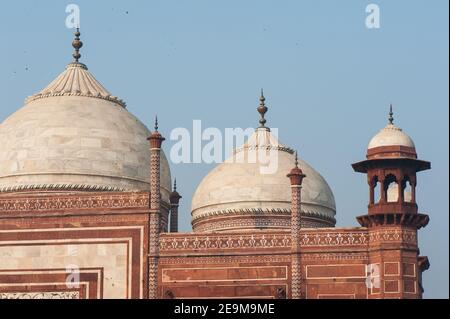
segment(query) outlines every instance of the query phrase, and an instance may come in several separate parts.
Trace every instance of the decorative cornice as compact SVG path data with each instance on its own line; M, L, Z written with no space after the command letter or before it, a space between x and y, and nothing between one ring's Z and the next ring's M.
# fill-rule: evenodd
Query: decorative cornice
M217 256L187 257L175 257L161 256L159 263L162 265L184 265L188 264L193 265L226 264L233 263L250 263L252 264L265 262L270 263L290 263L291 259L290 253L289 255L282 254L269 254L271 255L248 256Z
M276 249L282 253L283 249L290 251L291 247L291 234L288 232L283 233L277 232L266 232L261 234L245 234L241 233L215 234L200 234L196 233L176 234L161 234L160 247L161 252L166 254L175 253L180 253L184 254L188 251L193 251L200 253L210 254L216 251L224 252L225 251L248 251ZM381 241L388 242L405 242L413 245L417 243L417 238L415 232L394 228L392 229L382 229L375 231L369 231L366 229L332 229L302 230L300 234L300 242L301 248L344 248L349 247L367 250L370 244ZM323 253L329 253L325 249Z
M0 197L0 209L1 215L7 216L13 213L38 213L60 211L104 209L128 209L132 208L141 209L149 207L149 193L140 192L138 193L119 193L111 194L107 193L103 194L82 195L78 194L74 195L64 195L52 196L49 194L42 196L37 195L24 197L16 196L4 196Z
M390 228L382 227L384 228L369 229L368 232L370 244L376 244L388 242L403 243L415 246L417 245L417 231L415 230L408 229L397 227Z
M256 217L263 217L269 215L291 216L291 209L273 208L274 209L251 208L247 208L245 209L227 209L214 211L210 211L202 213L198 213L192 214L192 224L197 223L209 218L216 217L236 216L241 215L246 216L253 215ZM302 216L307 216L311 217L325 220L332 224L336 224L336 219L325 214L311 209L306 209L303 205L302 210Z
M36 184L34 185L24 185L8 186L0 187L0 193L20 192L27 191L41 190L46 191L77 191L106 192L117 192L134 191L138 190L129 190L122 188L112 186L102 185L94 185L72 184Z
M43 94L32 96L28 98L25 100L25 104L27 104L33 101L37 100L51 97L72 96L81 97L96 98L101 99L115 103L123 107L124 108L126 108L126 104L124 101L113 96L100 96L96 95L96 96L90 94L74 93L51 93L47 94Z
M0 293L0 300L3 299L80 299L80 293L77 291L62 291L56 292L4 292Z
M405 157L415 159L417 159L417 154L415 148L406 146L398 145L391 146L382 146L369 149L368 150L366 155L367 159L373 159L394 158L400 158Z
M240 231L244 232L256 229L264 229L266 230L271 229L282 230L290 228L289 217L261 217L257 218L250 216L246 217L234 217L208 220L202 223L197 223L193 225L194 232L199 233L225 232L234 231Z
M202 213L192 213L192 222L198 222L211 217L225 216L246 215L256 214L261 215L271 215L275 214L280 215L286 215L286 216L290 215L290 209L275 209L249 208L243 209L226 209L214 211L210 211Z
M249 145L245 145L235 149L233 153L236 155L236 154L245 150L251 150L249 151L256 150L264 150L268 151L273 150L286 152L293 155L296 152L291 148L286 146L280 145L273 145L259 146L255 145L247 146Z
M357 219L361 226L371 228L382 227L391 225L395 225L407 227L412 227L418 229L424 227L428 224L429 220L429 216L425 214L411 213L381 213L378 214L358 216Z
M194 232L214 232L237 231L244 231L254 229L278 229L282 230L291 229L291 217L288 215L280 216L282 215L273 215L257 216L253 215L245 216L227 216L207 219L207 220L193 224ZM335 224L316 217L317 216L302 216L301 224L303 228L316 228L333 227Z
M185 234L161 234L161 244L160 248L162 252L177 252L184 253L190 250L194 250L197 252L206 251L210 252L216 250L245 250L283 248L290 251L291 245L291 236L290 232L266 232L259 234L246 234L240 233L216 234L212 233L208 234L189 233ZM397 233L390 230L383 232L369 235L366 229L339 229L311 230L302 230L300 235L301 247L305 248L326 247L333 247L337 248L346 247L357 247L367 249L370 240L370 236L383 236L395 242ZM408 234L399 231L400 237L405 236L413 241Z
M232 235L216 235L212 234L208 235L187 235L183 237L177 236L165 236L162 234L160 241L160 247L161 251L196 250L204 250L243 249L253 249L258 248L262 249L273 248L290 248L290 238L289 234L282 234L244 235L240 234Z
M333 253L325 252L323 253L305 253L301 255L301 260L304 261L312 261L312 262L320 260L323 261L332 261L353 260L366 261L369 259L368 252L362 252L358 253L354 252L339 252Z

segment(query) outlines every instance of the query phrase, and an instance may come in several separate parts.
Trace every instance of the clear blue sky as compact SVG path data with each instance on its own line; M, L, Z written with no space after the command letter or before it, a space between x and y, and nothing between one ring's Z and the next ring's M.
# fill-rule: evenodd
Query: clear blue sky
M1 1L0 16L0 83L2 102L0 109L0 122L22 105L24 98L40 90L62 71L71 58L72 31L65 28L65 5L76 2L81 8L82 48L82 60L107 89L127 102L129 110L151 128L155 113L159 114L161 130L167 137L173 127L192 127L192 119L201 119L205 127L247 127L257 125L256 109L260 87L264 87L269 108L268 125L279 128L280 140L293 148L326 178L336 197L338 226L358 226L354 216L366 213L368 191L365 176L353 172L349 164L364 159L367 142L386 122L389 102L394 104L396 123L414 139L420 158L431 161L433 169L418 175L418 201L420 211L430 215L431 221L427 227L419 232L421 254L430 256L431 267L424 275L425 297L448 297L449 243L449 177L448 12L448 0L420 1L269 1L265 0L117 1L16 1ZM181 230L190 231L190 199L200 181L213 166L202 164L172 165L172 174L177 177L183 198L181 209ZM379 4L381 11L381 29L370 30L365 27L365 6L370 3ZM165 143L167 151L173 141Z

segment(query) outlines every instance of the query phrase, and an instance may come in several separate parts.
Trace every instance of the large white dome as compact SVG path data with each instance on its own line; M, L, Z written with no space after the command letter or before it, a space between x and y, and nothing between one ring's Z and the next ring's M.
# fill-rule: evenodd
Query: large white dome
M234 155L211 171L203 180L197 189L192 201L192 222L195 231L209 231L236 230L260 228L288 228L290 221L291 195L290 182L287 175L295 165L295 157L292 150L280 144L267 128L259 128L249 139L245 145L235 151ZM336 209L334 196L328 184L322 176L304 161L299 160L299 166L307 177L303 180L302 197L302 211L304 215L307 227L334 226L335 222L334 218ZM276 158L278 168L272 173L265 173L261 171L261 163L242 159L248 159L249 153L253 150L272 150Z
M59 77L40 93L29 98L24 106L0 124L0 144L2 148L0 154L0 192L37 189L48 190L110 190L137 191L149 189L150 171L150 152L147 138L151 133L137 118L127 111L123 102L112 95L99 84L82 63L71 63ZM171 186L171 180L168 162L163 153L161 167L162 200L168 203Z

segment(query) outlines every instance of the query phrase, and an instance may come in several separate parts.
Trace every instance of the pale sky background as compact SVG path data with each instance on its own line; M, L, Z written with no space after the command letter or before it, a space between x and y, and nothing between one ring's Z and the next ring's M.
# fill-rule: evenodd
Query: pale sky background
M368 142L387 122L388 104L394 103L395 123L413 138L420 158L432 162L432 170L419 173L417 196L420 211L430 215L430 224L419 232L420 254L429 256L431 267L424 274L425 298L449 298L449 182L448 9L448 0L418 1L312 1L239 0L141 1L26 1L1 1L0 8L0 91L1 95L0 122L22 106L24 98L39 91L58 75L71 60L73 32L65 27L65 5L75 3L81 7L82 61L107 89L127 102L129 110L151 128L156 112L160 119L160 130L167 138L172 129L178 127L191 128L193 119L201 119L204 127L248 127L257 125L258 117L256 110L260 88L264 87L269 108L268 126L279 128L280 141L299 151L300 155L326 178L334 193L337 205L337 226L358 226L355 217L367 212L368 190L365 176L352 172L351 163L364 159ZM215 166L203 164L171 164L172 176L177 177L180 192L183 196L181 208L181 230L190 231L190 200L201 179ZM377 30L365 28L365 7L370 3L379 4L381 11L381 28ZM166 141L166 154L174 142Z

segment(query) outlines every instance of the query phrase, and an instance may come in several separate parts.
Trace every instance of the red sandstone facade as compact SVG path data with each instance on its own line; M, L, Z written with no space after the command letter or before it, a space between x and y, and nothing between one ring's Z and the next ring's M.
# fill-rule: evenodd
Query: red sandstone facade
M0 247L11 248L9 252L22 251L27 254L34 252L28 247L39 247L41 254L48 247L75 245L87 250L97 244L95 252L91 252L85 266L77 268L73 287L67 284L72 272L59 266L43 268L31 257L30 268L18 267L0 271L0 298L195 298L390 298L421 298L423 292L421 274L430 266L426 257L419 256L417 230L427 225L428 215L418 214L414 194L411 202L405 202L403 194L405 180L410 181L415 194L416 172L430 168L430 164L416 159L415 151L386 148L368 154L366 161L352 165L355 170L367 174L370 193L368 214L357 218L362 227L354 228L301 228L300 216L302 171L295 167L289 175L292 186L292 221L290 230L220 233L177 233L176 221L171 224L171 233L160 233L159 154L162 138L156 131L150 138L151 166L151 192L20 192L0 194ZM111 272L108 264L102 264L102 252L107 245L123 245L125 253L117 255L116 261L125 265ZM386 202L387 185L394 180L400 182L398 201ZM374 203L373 189L376 181L380 181L383 188L380 202ZM173 212L177 213L179 196L173 196ZM114 279L121 283L124 277L123 288L114 291ZM406 152L407 156L398 157L399 152Z

